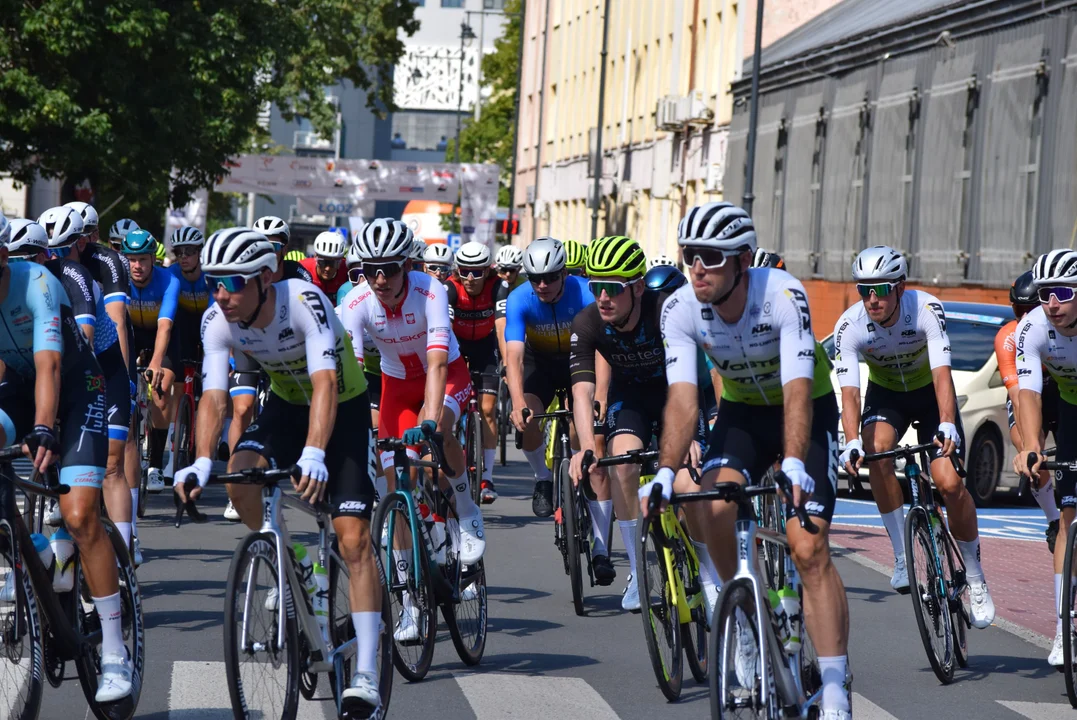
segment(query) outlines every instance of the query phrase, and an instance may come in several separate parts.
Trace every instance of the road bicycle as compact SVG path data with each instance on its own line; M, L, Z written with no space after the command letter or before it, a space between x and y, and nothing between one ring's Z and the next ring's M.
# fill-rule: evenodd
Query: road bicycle
M482 374L474 371L471 375L471 390L466 407L457 424L457 435L465 453L466 472L470 485L470 494L475 505L481 505L481 485L484 468L484 449L483 442L484 422L479 404L477 388L481 387Z
M237 717L295 719L300 695L312 700L320 673L327 673L339 718L342 714L342 693L351 680L357 644L348 601L349 573L332 533L331 508L326 502L312 504L280 489L279 482L299 479L302 471L296 466L284 469L251 468L234 473L211 475L209 484L261 484L262 528L247 535L238 543L230 566L224 613L224 650L226 675L232 707ZM300 579L306 572L298 560L282 511L285 506L312 516L318 525L317 562L327 570L329 590L327 601L327 638L318 622L307 583ZM392 692L391 618L384 580L385 573L379 562L378 571L382 581L382 630L379 640L379 687L382 718L386 714ZM184 480L188 492L198 485L193 474Z
M378 541L385 567L390 569L386 583L393 616L402 619L407 612L417 629L417 638L398 639L393 635L393 661L400 673L411 682L423 679L430 668L437 631L437 611L439 605L459 658L468 666L477 665L485 652L488 613L486 576L482 560L472 565L464 565L459 558L460 547L459 520L446 492L442 491L438 482L439 469L451 478L455 473L445 460L441 433L434 432L425 436L433 461L415 460L408 457L406 445L397 437L377 441L379 451L394 453L395 489L380 500L372 525L372 534ZM413 467L421 471L421 482L413 485L411 476Z
M183 372L183 390L180 396L174 423L172 454L173 462L172 467L178 469L190 466L196 458L195 442L196 434L195 428L197 403L201 396L201 375L198 362L194 360L186 360L182 362ZM208 517L200 512L193 501L189 501L181 509L178 495L173 494L177 510L185 510L189 518L196 523L208 522ZM176 527L180 525L181 513L177 512ZM140 492L140 505L144 502Z
M38 717L42 695L42 675L56 689L64 680L66 662L73 661L90 711L101 720L127 720L135 716L145 673L145 628L136 572L119 531L108 519L102 518L105 534L116 555L121 603L123 639L132 669L132 694L115 703L99 703L95 700L100 666L101 625L83 574L80 554L76 546L71 560L74 583L70 591L58 592L53 587L53 568L44 566L22 516L14 509L15 488L36 498L57 500L71 488L62 485L46 486L34 481L38 478L36 471L25 481L13 472L12 461L23 456L20 445L0 449L0 504L4 509L0 522L0 572L5 586L0 591L0 633L6 662L0 663L0 685L10 700L7 717L16 720L31 720Z
M150 460L151 401L150 394L150 387L146 376L149 368L138 366L136 370L136 393L134 399L134 424L136 446L139 458L140 478L138 504L134 510L140 520L145 516L148 491L148 471ZM173 467L186 467L179 464Z
M593 542L593 526L588 499L596 499L589 478L589 471L592 467L610 464L607 459L595 461L593 451L588 450L583 457L581 481L575 484L567 471L558 478L558 495L563 503L560 516L563 523L564 550L566 557L575 613L580 616L585 615L583 577L585 567L590 588L596 585L592 564L591 550Z
M912 501L905 519L905 554L915 615L921 638L933 671L941 683L948 684L953 681L955 666L968 667L967 630L971 628L971 614L965 564L936 502L929 474L931 455L940 448L934 442L919 445L898 447L890 451L864 455L865 463L900 458L905 458L904 474L908 482ZM949 458L960 478L965 478L966 473L956 455ZM850 459L855 463L860 454L854 450Z
M507 439L512 426L510 418L512 406L508 384L506 380L504 367L500 367L499 372L499 379L496 412L498 434L499 456L500 465L504 467L507 463Z

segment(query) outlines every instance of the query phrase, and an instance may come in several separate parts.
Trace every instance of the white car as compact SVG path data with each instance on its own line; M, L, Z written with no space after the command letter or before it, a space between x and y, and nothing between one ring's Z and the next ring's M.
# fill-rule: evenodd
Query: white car
M994 339L1000 328L1015 317L1009 306L976 303L944 302L947 330L951 348L952 373L967 446L966 452L967 486L976 504L982 506L989 503L997 491L1020 489L1021 479L1012 469L1012 461L1016 451L1010 441L1006 405L1007 393L1000 376L994 351ZM858 479L852 479L850 484L859 489L867 486L867 467L862 467ZM916 433L911 427L898 444L917 445ZM867 384L868 368L862 361L860 371L862 398ZM833 337L829 336L821 342L832 360L834 354ZM841 395L836 376L832 370L831 379L841 408ZM839 445L844 449L844 432L839 429ZM898 471L903 467L903 461L898 462Z

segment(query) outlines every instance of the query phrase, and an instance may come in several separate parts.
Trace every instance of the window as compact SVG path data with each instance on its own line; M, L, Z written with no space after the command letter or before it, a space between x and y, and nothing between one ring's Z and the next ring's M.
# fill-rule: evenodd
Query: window
M397 149L424 150L445 150L445 143L456 136L456 113L410 112L397 112L392 115L392 148Z
M504 10L505 0L483 0L483 10Z
M464 8L464 0L441 0L441 7L446 8Z
M425 6L425 0L411 0L412 5L421 6L419 7Z

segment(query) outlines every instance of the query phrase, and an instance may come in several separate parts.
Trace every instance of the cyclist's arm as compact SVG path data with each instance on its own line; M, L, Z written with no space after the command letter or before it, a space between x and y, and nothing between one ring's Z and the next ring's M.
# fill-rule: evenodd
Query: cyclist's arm
M427 342L426 346L428 363L424 409L425 418L439 423L442 412L447 383L449 350L453 336L449 314L448 297L444 288L440 283L433 281L430 288L432 296L426 301Z
M941 303L935 301L924 304L919 311L919 321L925 332L930 366L939 410L940 423L956 423L956 393L954 388L951 370L951 352L950 345L945 329L945 314Z
M573 416L581 451L595 450L593 423L593 404L596 393L596 361L601 357L595 346L593 330L597 319L585 309L575 316L571 329L569 369L572 386L572 401Z
M305 446L325 450L332 435L337 413L338 401L337 373L335 368L320 370L311 374L312 393L309 412L309 425Z
M810 433L812 422L812 380L808 378L798 378L783 384L784 426L784 457L806 460L810 439Z
M293 307L291 312L297 337L304 343L307 371L311 378L312 391L310 400L309 423L306 445L324 450L331 436L336 417L338 401L337 368L337 344L338 332L331 322L332 306L325 294L319 289L302 291L296 300L306 306L308 312L299 312Z
M862 416L862 405L861 392L859 386L841 387L841 421L846 443L859 438Z
M211 458L215 455L213 451L219 444L228 405L228 391L224 389L216 389L208 390L203 387L203 392L198 404L196 427L196 458Z
M127 305L125 297L120 299L106 300L105 311L108 317L115 323L118 340L123 358L126 366L130 367L127 327Z
M597 354L595 358L595 368L596 384L594 396L594 400L598 401L600 405L600 416L604 418L606 410L608 406L608 394L611 377L611 366L601 354ZM591 411L590 415L592 424L594 421L593 403L587 407Z
M501 358L503 363L507 357L506 346L505 330L507 323L506 314L508 297L511 291L508 283L502 280L499 284L495 298L495 329L499 352Z
M775 301L775 319L780 329L780 359L784 414L784 458L805 461L809 444L812 419L812 390L815 367L815 339L811 327L810 311L805 291L799 282L791 278L781 299Z
M860 437L862 410L859 358L862 338L852 318L842 315L835 326L834 335L835 356L834 361L836 375L841 392L841 422L847 443Z
M946 365L932 370L932 375L939 412L940 423L956 423L956 392L954 386L950 367Z
M660 321L662 335L665 342L666 372L668 387L660 444L659 465L664 468L677 469L682 465L696 431L698 418L697 350L692 323L693 311L700 312L693 307L684 308L688 296L676 292L664 303Z
M201 336L203 349L202 366L202 395L198 404L196 428L196 457L211 459L220 440L228 402L230 363L232 337L228 324L218 307L210 306L203 314L201 325Z
M355 287L343 298L337 308L338 313L342 326L349 335L355 356L361 367L364 367L364 324L363 319L364 315L363 308L360 298L363 292L357 291Z
M170 342L178 304L179 283L175 275L167 273L168 281L164 291L158 316L158 322L152 359L150 364L154 367L160 367L168 350Z
M1021 430L1022 451L1042 452L1042 404L1043 372L1041 356L1041 350L1046 344L1046 332L1044 327L1026 320L1019 325L1017 334L1017 346L1016 363L1018 378L1020 403L1015 408L1015 413L1019 412L1018 425Z
M436 423L440 421L446 389L448 370L448 352L443 350L427 349L427 373L425 391L425 397L422 420L431 420Z
M1012 406L1016 430L1020 439L1021 436L1021 428L1019 408L1019 400L1020 392L1016 364L1016 340L1013 333L1015 326L1007 325L998 332L995 338L994 345L999 375L1006 389L1008 398ZM1022 447L1019 439L1017 448Z
M522 286L511 292L507 300L505 314L504 336L506 348L506 376L514 408L524 408L523 375L523 363L525 351L526 328L525 321L525 307L526 301L524 293L528 288Z
M61 378L62 356L60 351L54 350L35 350L33 357L36 371L35 390L35 419L34 424L54 428L57 416L61 384ZM14 442L16 438L9 438L8 442Z

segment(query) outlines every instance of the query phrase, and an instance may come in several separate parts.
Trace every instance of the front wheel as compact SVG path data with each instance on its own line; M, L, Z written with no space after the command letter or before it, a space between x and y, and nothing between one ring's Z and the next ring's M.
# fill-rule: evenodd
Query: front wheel
M1075 604L1077 600L1077 595L1072 582L1063 581L1062 586L1061 608L1063 653L1063 665L1062 669L1064 673L1068 698L1073 708L1077 708L1077 657L1074 652L1074 644L1077 640L1077 633L1074 628ZM1077 545L1077 533L1071 528L1068 533L1062 578L1072 577L1075 569L1074 564L1077 560L1075 549Z
M761 652L763 640L757 619L755 594L748 579L734 580L723 588L716 607L711 633L709 685L712 719L729 718L739 720L760 720L780 717L775 688L769 674L762 671ZM763 682L767 682L767 701L764 705Z
M184 394L180 398L175 423L173 446L172 452L175 459L173 465L176 470L190 466L194 462L193 451L193 440L194 408L188 395Z
M483 657L487 635L488 609L487 583L483 561L479 560L475 565L463 568L460 574L459 585L459 603L447 602L443 605L443 614L454 646L460 659L468 666L478 665Z
M905 541L911 593L915 615L922 641L933 671L941 683L948 684L953 680L954 672L953 633L951 615L939 571L939 558L936 554L933 523L941 521L934 518L922 507L913 507L906 518Z
M637 560L640 606L646 643L652 667L661 692L671 702L676 702L680 697L682 685L682 632L676 608L672 601L674 589L666 573L664 550L657 537L659 518L648 517L644 521L640 533L639 555Z
M0 579L4 583L0 590L0 635L4 652L0 659L0 687L3 691L6 716L12 720L35 720L39 714L42 695L43 641L38 614L30 609L38 607L33 586L22 562L16 555L11 526L5 521L0 521Z
M569 472L569 460L562 460L560 477L563 506L561 512L564 523L565 550L573 603L575 612L579 617L585 614L581 555L586 545L582 540L580 529L577 524L578 514L576 504L577 498L575 488Z
M484 460L484 450L482 440L483 419L478 410L467 414L466 442L465 449L467 457L466 459L471 498L476 505L481 505L481 483L484 470L483 464Z

